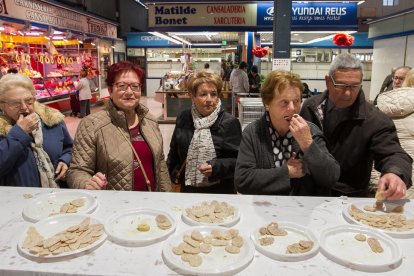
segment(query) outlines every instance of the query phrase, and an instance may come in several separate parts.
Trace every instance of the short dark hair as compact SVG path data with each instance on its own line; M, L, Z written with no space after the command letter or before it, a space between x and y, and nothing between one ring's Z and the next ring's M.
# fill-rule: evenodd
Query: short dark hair
M137 75L142 84L145 80L145 74L143 69L137 65L136 65L129 61L122 61L111 65L108 69L106 81L107 86L113 86L115 82L115 79L124 73L131 71L135 72Z
M247 63L243 61L241 63L240 61L239 68L239 69L243 69L247 68Z
M258 71L258 67L255 65L254 64L251 68L251 72L256 73L257 75Z
M204 69L209 69L210 65L209 67L209 63L205 63L204 65Z

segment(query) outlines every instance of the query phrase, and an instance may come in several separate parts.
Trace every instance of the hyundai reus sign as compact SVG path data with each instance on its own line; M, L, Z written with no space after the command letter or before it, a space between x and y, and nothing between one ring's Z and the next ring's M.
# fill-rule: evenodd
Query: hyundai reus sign
M291 26L295 29L319 29L323 28L332 29L336 29L353 28L357 27L357 3L354 2L350 3L325 3L327 2L320 3L316 2L304 3L294 3L292 5L292 17ZM258 3L257 12L257 27L265 28L273 25L273 20L275 13L275 9L272 3Z

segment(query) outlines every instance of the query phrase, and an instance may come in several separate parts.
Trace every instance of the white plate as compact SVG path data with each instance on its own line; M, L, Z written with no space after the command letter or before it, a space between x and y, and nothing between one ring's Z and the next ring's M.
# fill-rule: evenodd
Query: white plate
M106 233L104 231L98 240L88 246L73 251L67 252L62 253L58 255L38 256L30 254L28 249L23 249L23 243L27 235L28 228L31 226L35 227L39 234L45 238L49 238L71 226L78 224L88 217L92 218L90 224L102 224L99 220L88 215L76 214L70 214L66 215L57 215L44 220L42 220L34 224L25 229L20 238L17 245L19 251L26 257L30 259L54 259L69 256L73 256L92 251L104 242L107 237Z
M319 249L318 241L315 235L308 229L300 225L294 223L288 222L278 222L279 227L287 231L288 235L284 236L280 236L266 235L264 236L259 233L259 229L255 230L251 235L251 238L253 241L257 250L263 254L273 259L281 261L299 261L307 259L316 255ZM287 254L286 251L288 246L294 243L297 243L301 240L311 240L314 244L313 248L309 251L304 253L291 254ZM261 245L259 239L266 236L273 237L275 242L272 245L264 246Z
M200 203L193 205L183 209L182 213L182 217L183 221L189 225L194 226L203 225L210 226L208 225L213 226L212 225L229 227L235 225L240 219L240 213L237 207L227 202L227 204L232 206L233 208L234 206L234 212L233 216L232 216L225 218L223 222L219 223L207 223L194 220L187 215L186 210L186 209L193 208L191 207L202 205L201 201ZM211 200L207 202L211 203Z
M129 246L142 246L154 243L165 239L175 231L176 225L175 220L169 214L159 210L149 209L133 209L122 211L110 217L105 224L105 230L108 235L114 242ZM171 226L169 229L163 230L157 226L155 218L158 215L164 215L170 220ZM146 232L141 232L137 230L137 225L144 223L150 225L150 230Z
M97 207L98 203L95 197L88 193L83 191L60 191L51 193L43 194L37 197L31 199L31 201L27 204L23 210L23 217L27 220L31 222L36 222L42 219L50 217L50 214L56 213L60 214L60 209L63 204L68 203L75 199L85 199L85 204L77 209L77 213L82 214L92 213Z
M353 204L364 212L368 214L384 214L384 212L382 211L370 212L363 209L365 205L371 205L371 206L375 203L375 199L371 199L369 200L365 200L353 202L347 204L343 206L342 212L344 217L347 222L357 224L364 226L381 231L388 234L393 237L398 238L410 238L414 237L414 229L406 231L395 231L383 229L376 228L362 223L358 221L350 215L351 205ZM391 210L398 205L402 205L401 203L397 203L386 201L386 210ZM405 210L408 209L404 207L404 211L402 212L406 217L408 219L414 219L414 215L412 212Z
M370 272L379 272L391 270L399 266L402 260L402 253L400 249L393 239L377 230L359 225L340 225L322 231L320 239L320 250L325 256L341 265L358 270ZM354 237L357 233L361 233L369 237L377 238L384 250L384 253L373 253L367 242L357 241Z
M188 263L181 260L181 256L176 255L172 252L172 248L180 244L183 240L183 235L191 235L192 231L196 230L205 236L210 234L211 230L216 229L227 232L228 228L216 226L196 226L198 227L193 227L177 235L174 235L164 242L163 251L163 258L166 264L175 272L180 274L201 275L233 275L241 271L250 264L254 256L254 246L250 240L242 236L244 243L239 254L231 254L225 251L224 247L213 247L213 250L209 254L199 253L203 260L203 263L198 267L191 267Z

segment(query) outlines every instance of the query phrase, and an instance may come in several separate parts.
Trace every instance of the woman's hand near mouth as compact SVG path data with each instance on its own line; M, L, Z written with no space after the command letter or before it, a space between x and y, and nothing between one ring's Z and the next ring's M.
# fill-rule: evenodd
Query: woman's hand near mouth
M298 114L294 114L289 122L290 122L289 129L295 139L298 143L300 147L304 154L308 149L313 141L309 126L307 122L300 116Z

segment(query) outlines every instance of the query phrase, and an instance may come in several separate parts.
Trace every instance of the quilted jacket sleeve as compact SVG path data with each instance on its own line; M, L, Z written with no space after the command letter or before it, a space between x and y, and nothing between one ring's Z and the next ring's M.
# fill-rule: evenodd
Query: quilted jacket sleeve
M72 161L69 168L67 176L67 180L69 187L74 188L85 188L87 181L95 174L96 158L96 132L93 125L93 122L87 118L80 121L80 123L77 130L73 147Z
M159 174L159 183L160 191L166 192L170 192L172 188L171 186L171 182L169 172L166 161L165 160L165 156L163 150L163 139L158 124L157 124L156 128L159 135L160 141L160 148L161 153L160 153L158 162L160 167Z

